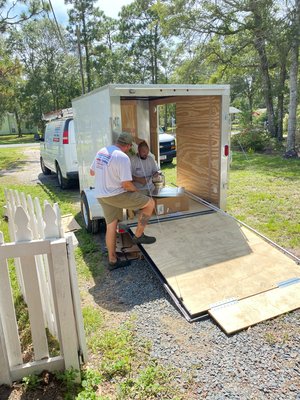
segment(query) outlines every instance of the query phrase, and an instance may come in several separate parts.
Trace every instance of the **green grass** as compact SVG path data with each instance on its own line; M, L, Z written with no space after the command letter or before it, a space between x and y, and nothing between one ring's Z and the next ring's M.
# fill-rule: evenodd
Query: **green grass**
M245 154L238 152L234 152L232 162L229 173L229 188L227 196L227 209L228 213L260 232L281 246L292 251L296 250L300 253L300 209L299 205L300 197L300 159L285 159L278 155L250 154ZM165 176L166 184L169 185L176 184L176 158L172 164L162 164L162 170Z
M279 156L275 156L256 154L248 154L247 158L241 153L234 153L229 178L229 188L227 201L228 211L231 215L244 222L280 245L288 249L300 249L300 224L299 226L300 214L299 202L300 194L300 160L286 160Z
M174 158L172 163L162 163L161 166L161 170L163 173L165 177L165 184L168 186L176 185L177 178L176 177L177 171L176 169L177 165L176 158Z
M33 143L37 142L34 139L34 134L32 133L30 134L23 134L22 137L18 137L17 135L11 135L1 136L0 134L0 145L7 144L22 144Z
M12 169L19 165L22 161L22 154L20 150L15 148L1 148L0 151L1 156L0 159L0 171L7 169L7 170Z

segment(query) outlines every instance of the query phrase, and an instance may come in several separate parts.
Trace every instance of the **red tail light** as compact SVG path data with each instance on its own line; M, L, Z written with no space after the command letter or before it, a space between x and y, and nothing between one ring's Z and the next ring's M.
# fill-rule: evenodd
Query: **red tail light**
M65 130L63 133L63 144L69 144L69 139L68 130Z
M226 156L226 158L229 154L229 147L230 146L226 145L224 147L224 156Z

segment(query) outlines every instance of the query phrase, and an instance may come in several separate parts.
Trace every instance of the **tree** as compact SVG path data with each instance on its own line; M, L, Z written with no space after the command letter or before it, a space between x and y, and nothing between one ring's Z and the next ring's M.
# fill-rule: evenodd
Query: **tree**
M158 14L153 6L154 0L136 0L128 6L123 6L120 15L120 41L122 45L126 47L134 73L137 77L139 82L146 83L144 82L158 83L161 75L160 71L160 67L163 62L163 53L165 49L165 44L163 40L162 33L160 28Z
M65 0L65 4L70 4L74 7L68 11L69 17L69 24L68 31L73 35L73 39L76 43L78 41L79 45L83 44L85 51L85 67L87 83L87 92L91 91L92 87L91 72L91 59L90 61L93 36L94 29L93 28L95 21L94 15L97 10L94 6L96 0Z
M67 53L61 44L60 37L57 37L56 28L47 18L42 20L32 21L24 23L22 29L12 31L8 40L11 50L18 58L23 66L24 71L23 80L23 87L20 93L22 101L22 113L23 117L28 116L36 123L40 122L43 113L53 110L63 108L70 107L72 98L80 94L80 89L77 71L78 71L78 63L74 56Z
M93 76L93 81L96 86L100 86L116 82L120 83L127 82L130 76L129 67L129 60L127 51L125 47L120 46L119 39L118 21L107 16L100 10L95 10L95 22L93 25L93 30L94 44L92 50L92 65L95 72Z
M2 37L0 40L0 121L2 121L7 112L16 112L17 108L17 98L18 86L20 85L22 68L20 62L12 56L6 44Z
M282 95L284 91L286 64L279 59L279 55L282 50L282 43L287 43L287 20L285 10L279 7L281 3L274 0L221 0L217 1L213 0L200 1L192 0L182 1L178 0L158 2L157 8L164 28L169 33L177 33L188 48L192 43L194 47L201 49L206 43L213 43L215 53L218 53L221 67L227 68L228 64L232 65L240 52L240 61L243 55L255 50L255 56L252 63L244 66L248 71L252 68L255 74L259 67L260 80L268 117L268 129L273 136L281 135L281 130L277 128L278 118L282 121L282 109L278 112L275 111L274 98L278 94L279 104L282 108ZM236 38L234 47L228 47L228 41L229 37ZM280 38L281 49L278 45L277 38ZM282 52L287 56L288 47ZM277 86L279 76L280 82ZM281 60L286 61L286 58Z
M295 145L296 130L297 124L296 125L297 120L296 116L297 112L297 106L298 98L297 94L298 90L298 80L299 58L300 25L300 0L295 0L295 4L293 12L292 35L291 61L290 74L290 95L289 110L288 129L288 133L286 153L286 157L298 157L296 150Z
M24 7L22 13L18 12L17 6L20 7L19 3L14 1L13 2L6 0L1 0L0 5L0 32L5 33L8 29L8 28L13 26L18 25L26 21L48 9L49 7L44 4L38 0L23 0L22 3Z

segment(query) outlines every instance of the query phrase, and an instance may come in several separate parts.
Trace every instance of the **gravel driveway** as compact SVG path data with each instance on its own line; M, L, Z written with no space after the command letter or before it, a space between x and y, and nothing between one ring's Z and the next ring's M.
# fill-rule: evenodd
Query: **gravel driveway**
M109 272L92 287L86 288L93 299L112 321L124 321L135 315L136 333L152 342L152 356L163 364L175 367L179 370L176 378L186 399L283 399L300 399L300 309L262 323L230 336L226 335L208 316L197 322L188 323L177 310L149 266L145 261L134 261L130 267ZM37 179L42 180L36 149L26 150L29 157L25 173L18 172L18 178L29 183L36 183ZM55 179L54 175L49 179Z

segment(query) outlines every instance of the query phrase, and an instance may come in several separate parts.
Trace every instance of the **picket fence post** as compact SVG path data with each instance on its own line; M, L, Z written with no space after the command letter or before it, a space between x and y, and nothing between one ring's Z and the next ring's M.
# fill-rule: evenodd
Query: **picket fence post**
M10 236L12 243L4 243L3 235L0 231L0 250L3 245L3 252L0 251L0 384L10 384L12 380L20 379L30 373L35 373L44 369L52 370L72 367L76 370L80 368L79 355L84 363L87 359L87 352L74 253L74 241L70 235L65 235L59 207L56 202L53 206L45 200L43 212L38 198L32 200L31 196L17 191L5 189L5 193ZM20 289L28 308L34 354L34 361L24 364L18 331L18 326L8 269L8 259L14 259L16 273ZM46 326L59 341L61 355L56 357L49 357L48 341L46 335ZM80 375L76 379L80 383Z
M10 339L6 342L7 354L10 365L14 366L22 363L21 348L19 339L17 321L16 317L13 296L10 281L7 260L0 258L0 315L2 320L2 324L3 334ZM0 231L0 249L4 242L3 235Z
M0 385L2 384L11 385L12 382L10 374L10 368L8 360L8 358L6 350L6 343L3 330L1 318L1 313L0 316L0 366L1 364L0 373Z
M44 318L41 299L42 298L40 290L38 275L34 255L29 254L21 258L21 267L23 276L29 314L34 351L36 360L40 360L49 357L48 344L44 324ZM32 231L28 228L29 221L26 213L22 206L18 206L16 210L15 219L15 224L17 228L16 237L16 242L31 241L32 239ZM31 290L34 286L35 290Z

